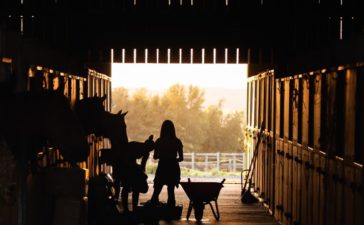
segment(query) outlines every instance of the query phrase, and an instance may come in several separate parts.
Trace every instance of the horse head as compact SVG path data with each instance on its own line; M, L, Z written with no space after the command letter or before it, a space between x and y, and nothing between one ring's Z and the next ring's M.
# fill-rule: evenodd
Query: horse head
M72 163L81 162L86 160L89 154L89 146L86 137L86 133L78 117L75 113L70 107L70 103L68 99L62 94L58 94L55 91L54 94L49 94L48 102L43 108L44 112L43 123L45 126L45 130L50 141L54 144L59 148L61 154L65 160Z
M103 119L101 121L102 123L101 128L102 126L101 132L103 136L109 138L113 146L113 143L124 144L128 142L127 129L127 127L125 121L125 117L128 112L122 112L121 109L118 113L114 114L109 112L105 112Z
M147 140L145 140L144 144L146 149L149 153L151 151L155 148L155 143L153 139L155 137L152 135L150 135Z
M95 95L96 96L92 97L85 98L81 100L76 101L74 108L74 110L82 124L87 134L91 134L93 133L97 136L101 136L102 130L102 126L101 122L105 112L105 109L103 103L108 95L104 95L103 97L98 97Z

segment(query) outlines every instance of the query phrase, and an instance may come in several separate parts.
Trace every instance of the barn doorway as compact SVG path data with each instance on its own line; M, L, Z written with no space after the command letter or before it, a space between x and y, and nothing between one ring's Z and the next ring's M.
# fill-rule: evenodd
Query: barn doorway
M182 49L176 50L167 49L163 51L158 49L123 49L116 54L112 49L112 112L116 113L120 110L129 111L126 118L129 140L143 141L152 133L157 140L163 120L170 119L175 123L177 135L182 141L184 146L184 162L181 162L182 178L189 177L196 179L216 179L220 177L228 178L226 182L240 182L240 172L245 168L243 164L244 152L244 136L243 130L245 126L247 64L239 63L238 49L235 49L234 54L230 54L228 49L219 50L213 49L206 50L202 49L198 51L191 49L184 54ZM147 171L151 180L156 169L157 161L150 159L147 165ZM117 60L114 55L118 55Z

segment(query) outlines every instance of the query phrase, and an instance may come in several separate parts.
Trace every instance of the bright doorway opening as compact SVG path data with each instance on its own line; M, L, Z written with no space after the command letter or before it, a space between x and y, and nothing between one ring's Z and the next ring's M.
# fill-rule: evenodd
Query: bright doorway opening
M114 113L120 110L127 111L126 121L129 140L138 141L143 141L151 134L158 138L162 122L166 119L172 120L175 124L177 136L182 140L184 147L185 161L180 163L182 174L191 177L222 176L235 177L235 182L240 182L240 173L244 167L243 162L243 151L246 104L247 64L209 63L121 63L112 63L112 83L113 87L112 98L112 109ZM148 159L147 172L153 174L156 168L156 162Z

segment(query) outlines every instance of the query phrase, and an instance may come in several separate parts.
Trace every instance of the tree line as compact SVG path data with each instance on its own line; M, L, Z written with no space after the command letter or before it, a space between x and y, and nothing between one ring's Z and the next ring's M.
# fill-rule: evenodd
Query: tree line
M112 98L112 112L117 113L119 110L128 111L126 118L128 136L129 140L138 141L144 141L150 134L154 135L155 139L159 137L160 128L162 123L165 119L169 119L173 121L175 125L177 136L182 140L185 152L241 152L243 148L243 127L244 115L242 111L236 111L225 115L222 110L223 102L221 99L216 105L203 106L205 101L204 91L200 88L196 86L187 86L176 84L169 88L161 95L148 93L148 89L137 89L131 96L128 90L122 87L113 89Z

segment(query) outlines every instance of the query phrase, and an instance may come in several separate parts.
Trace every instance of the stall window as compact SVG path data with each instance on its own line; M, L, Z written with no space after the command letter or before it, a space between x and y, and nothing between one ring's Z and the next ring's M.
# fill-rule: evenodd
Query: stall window
M288 117L289 122L288 133L289 134L288 136L289 140L292 140L293 138L293 110L294 98L293 94L294 88L294 81L292 78L289 82L289 108Z
M250 113L251 109L250 102L250 82L248 82L247 85L247 103L246 108L247 110L246 115L247 121L247 125L250 126Z
M280 138L283 138L284 136L284 81L281 81L280 84L280 134Z
M261 126L262 124L262 122L264 122L263 126L266 128L265 124L266 124L265 116L266 112L266 106L265 102L266 96L266 77L260 80L260 110L259 115L260 113L260 118L258 122L259 124L257 125Z
M272 83L273 79L270 77L268 77L268 99L267 103L268 107L268 121L267 119L268 128L269 132L272 128L271 124L272 122L272 118L274 115L272 112Z
M315 76L309 76L309 113L308 130L309 128L308 135L308 145L309 147L313 147L314 145L314 106L315 88Z
M76 94L75 98L76 96L76 101L80 100L80 88L81 90L80 84L82 81L78 79L76 81Z
M262 109L261 105L262 97L262 87L261 83L262 79L260 79L256 81L257 83L257 87L256 91L257 97L256 95L257 99L257 109L256 114L257 118L256 123L256 127L260 128L261 122L261 115Z
M259 98L258 100L259 94L258 95L259 86L259 82L260 81L256 80L253 82L255 83L254 96L254 104L255 108L254 113L254 126L255 128L259 126L258 124L259 124L258 118L259 112Z
M73 90L74 86L73 88L73 79L70 77L68 77L68 93L67 97L71 100L72 100Z
M250 126L252 127L254 126L253 121L253 115L255 110L254 107L253 101L254 93L253 95L254 85L254 81L253 81L251 82L250 83L250 116L249 120L250 122Z
M328 126L327 119L328 121L328 116L327 112L328 102L327 103L328 96L327 89L328 91L327 78L327 74L325 73L321 75L321 113L320 120L321 118L320 130L321 136L320 134L320 139L321 151L325 151L327 150L328 138L327 139L328 131L327 133Z
M299 79L298 89L296 92L297 95L298 93L298 101L297 105L298 109L298 124L297 141L298 143L302 143L302 129L303 129L302 125L303 107L303 83L302 79Z

